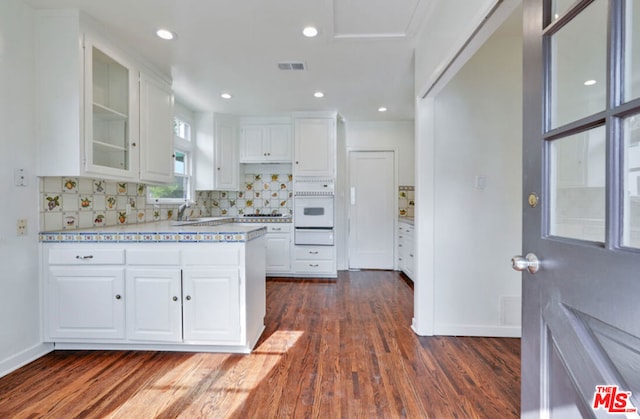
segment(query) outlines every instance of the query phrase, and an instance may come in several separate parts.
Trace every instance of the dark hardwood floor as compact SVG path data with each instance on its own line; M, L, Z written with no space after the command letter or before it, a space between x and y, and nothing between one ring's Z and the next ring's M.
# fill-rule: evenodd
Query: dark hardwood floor
M267 283L267 301L266 330L252 355L158 352L108 351L56 351L0 379L0 418L106 418L392 418L499 418L518 417L520 407L520 340L507 338L417 337L410 328L413 309L413 291L398 273L381 271L341 272L337 281L308 281L272 280Z

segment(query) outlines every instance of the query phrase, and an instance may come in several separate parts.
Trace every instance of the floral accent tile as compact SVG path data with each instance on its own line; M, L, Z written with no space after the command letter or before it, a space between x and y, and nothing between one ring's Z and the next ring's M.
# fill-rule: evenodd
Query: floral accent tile
M85 196L81 195L80 198L79 203L81 211L82 210L92 210L92 202L93 196Z
M107 196L106 199L106 209L116 209L117 200L115 196Z
M117 182L117 194L120 195L127 195L128 185L126 182L124 183Z
M62 182L62 190L65 192L78 192L78 179L74 178L64 178Z
M106 221L106 216L105 212L100 212L96 211L93 215L94 219L92 224L96 227L100 227L104 226L107 220Z
M60 196L58 195L52 195L46 194L44 199L45 207L47 211L54 211L59 210L61 209Z

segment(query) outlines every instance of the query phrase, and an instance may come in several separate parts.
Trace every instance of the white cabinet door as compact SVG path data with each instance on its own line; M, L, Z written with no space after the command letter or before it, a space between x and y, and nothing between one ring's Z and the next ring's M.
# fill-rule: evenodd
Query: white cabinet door
M241 127L240 150L241 148L240 163L282 163L291 162L292 151L291 134L291 129L290 124L248 125Z
M290 271L291 267L291 235L288 233L268 233L266 236L266 273L285 273Z
M173 93L170 85L141 72L140 77L140 180L156 183L172 183L174 175L173 144Z
M291 162L292 158L291 125L273 125L267 127L269 140L268 144L267 157L270 162Z
M125 306L124 283L124 268L106 267L100 266L87 268L62 267L50 267L48 273L47 311L46 319L49 338L92 339L123 339L125 335Z
M216 172L214 176L214 182L216 190L238 190L239 184L239 163L237 133L237 127L233 121L221 117L215 119L215 154Z
M135 269L129 268L126 273L126 314L127 338L131 340L182 342L182 313L181 272L180 268L170 269Z
M245 163L256 163L263 162L266 157L264 131L263 126L254 126L249 125L241 127L240 144L241 151L240 154L240 162Z
M196 115L196 135L195 139L198 151L195 155L195 174L196 190L238 190L239 182L239 172L238 133L237 120L230 116L203 112Z
M183 272L183 306L184 342L225 343L240 343L241 333L240 304L241 304L239 271L234 269L187 268Z
M295 149L295 154L294 175L301 176L334 176L335 172L336 148L336 123L335 118L295 118L295 135L294 139Z

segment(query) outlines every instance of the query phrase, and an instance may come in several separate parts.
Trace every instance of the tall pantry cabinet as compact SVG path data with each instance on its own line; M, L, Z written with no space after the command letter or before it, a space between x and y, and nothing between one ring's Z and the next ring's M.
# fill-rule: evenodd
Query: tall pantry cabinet
M157 75L148 67L136 61L96 29L98 25L77 10L44 10L36 12L36 98L38 151L38 176L97 176L108 179L160 183L170 183L173 177L173 134L172 130L173 96L169 81Z

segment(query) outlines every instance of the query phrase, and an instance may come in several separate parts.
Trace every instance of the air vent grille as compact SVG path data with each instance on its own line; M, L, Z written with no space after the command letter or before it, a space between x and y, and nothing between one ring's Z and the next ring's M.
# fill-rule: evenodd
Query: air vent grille
M305 64L302 62L279 62L277 67L281 70L297 70L295 71L305 70Z

